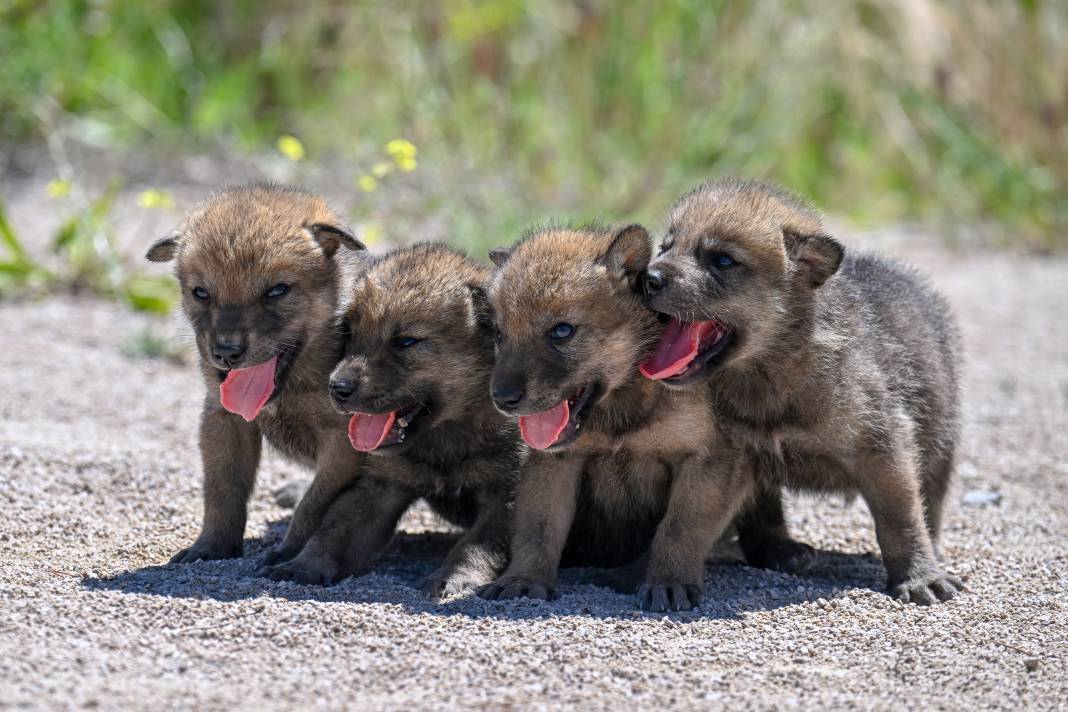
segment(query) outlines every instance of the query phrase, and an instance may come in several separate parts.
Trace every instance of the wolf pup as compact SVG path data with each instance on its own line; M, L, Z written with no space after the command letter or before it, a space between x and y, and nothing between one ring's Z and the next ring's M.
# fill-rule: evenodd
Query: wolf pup
M278 559L296 555L339 490L357 473L362 456L351 448L346 437L346 419L334 410L327 391L328 376L342 349L334 322L341 281L364 270L364 247L321 198L296 188L271 185L253 185L223 190L193 210L173 233L157 241L146 253L149 261L163 262L176 259L183 309L193 326L206 388L199 439L204 471L204 524L194 544L174 555L171 564L242 556L248 498L255 480L263 438L282 453L316 471L315 480L298 507L282 544L269 558Z
M515 424L496 411L488 396L495 344L483 292L490 270L441 244L422 244L387 254L361 279L343 324L348 333L344 356L330 377L330 391L338 409L351 415L347 429L352 449L369 454L358 480L331 506L325 522L297 557L270 570L270 578L329 584L366 567L388 545L400 516L419 497L425 498L434 510L467 530L440 566L421 586L428 595L447 595L486 584L499 574L506 563L510 533L510 501L523 450Z
M634 558L644 568L638 603L647 610L688 610L698 603L703 585L705 560L720 532L692 521L694 512L725 525L749 494L747 482L724 470L711 446L714 430L708 392L672 391L641 377L637 368L661 331L655 314L643 307L638 281L651 256L651 241L645 228L634 225L617 230L552 228L531 234L510 250L492 254L499 267L488 289L499 340L491 387L492 399L502 412L517 418L522 436L532 451L518 481L511 563L501 578L479 591L484 598L551 597L561 561L607 566L621 565ZM709 473L716 473L720 479L709 485Z
M675 203L659 256L652 261L643 280L649 307L669 317L655 354L642 365L642 373L679 390L711 392L718 429L714 444L720 468L749 473L764 485L860 493L872 513L892 595L904 602L930 604L952 598L962 585L943 570L936 553L944 499L950 480L959 433L958 364L962 347L947 303L912 270L873 255L844 255L844 248L826 232L818 215L778 187L724 179L698 187ZM724 512L708 510L706 521L710 528Z

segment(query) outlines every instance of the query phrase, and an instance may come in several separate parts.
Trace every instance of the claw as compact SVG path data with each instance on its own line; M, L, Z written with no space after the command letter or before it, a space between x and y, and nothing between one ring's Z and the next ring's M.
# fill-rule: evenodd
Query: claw
M484 586L478 589L478 595L487 600L507 600L525 597L540 600L551 600L554 594L553 589L543 584L521 579L499 579L495 582Z
M643 584L638 590L639 609L655 612L689 611L700 602L701 590L699 586L691 584Z
M965 589L959 579L940 572L935 573L912 578L892 587L892 594L895 599L904 603L912 603L917 605L926 606L949 600Z
M195 562L235 558L240 558L243 554L243 544L232 546L225 546L193 543L193 545L181 550L170 559L169 564L191 564Z

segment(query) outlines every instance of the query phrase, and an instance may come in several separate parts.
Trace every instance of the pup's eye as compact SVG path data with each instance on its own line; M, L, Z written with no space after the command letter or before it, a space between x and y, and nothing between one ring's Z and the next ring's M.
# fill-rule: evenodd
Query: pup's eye
M573 336L575 332L575 327L571 324L562 322L555 325L549 332L550 337L556 340L566 340Z
M196 287L192 289L192 295L197 299L201 301L205 301L209 299L209 294L206 289L200 287Z
M725 268L733 266L738 263L730 256L724 253L713 255L712 260L714 264L721 268Z
M397 337L392 340L392 344L394 348L399 350L408 348L418 343L421 339L405 336Z
M276 298L286 294L289 290L289 285L282 283L280 283L275 285L266 292L265 296L268 298Z
M673 240L665 240L661 245L658 252L658 255L662 255L673 247Z

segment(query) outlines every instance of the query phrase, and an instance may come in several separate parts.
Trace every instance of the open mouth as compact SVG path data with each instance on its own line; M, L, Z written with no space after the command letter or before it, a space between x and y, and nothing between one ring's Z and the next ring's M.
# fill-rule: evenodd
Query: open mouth
M524 441L531 447L538 450L543 450L565 444L577 437L583 421L599 397L600 388L597 384L580 389L572 396L551 409L519 418L520 433Z
M695 377L705 369L722 361L734 339L734 332L723 323L716 320L684 322L670 317L664 328L654 354L640 364L639 370L646 378L674 383L685 381Z
M281 391L291 367L300 349L299 343L280 350L278 354L264 362L248 367L220 372L224 375L220 387L220 402L227 411L240 415L247 421L254 420L266 404Z
M361 452L370 452L383 448L400 445L411 439L415 434L423 416L429 411L421 402L383 413L354 413L349 421L348 434L352 447Z

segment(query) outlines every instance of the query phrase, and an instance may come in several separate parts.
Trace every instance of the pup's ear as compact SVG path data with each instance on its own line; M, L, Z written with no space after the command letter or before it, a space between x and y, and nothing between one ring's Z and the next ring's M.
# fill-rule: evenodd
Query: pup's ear
M494 337L494 323L492 306L483 285L471 283L467 285L470 292L472 305L472 310L476 331L481 341L487 348L492 350Z
M492 327L492 307L484 287L479 284L469 283L467 286L470 292L474 316L476 321L480 327Z
M820 286L838 270L844 255L844 247L832 237L823 233L807 235L784 229L784 241L786 252L789 258L800 265L806 273L811 287L816 288Z
M180 239L182 235L177 229L166 236L157 240L149 249L146 254L146 258L150 261L157 262L164 262L171 261L176 255Z
M651 258L651 239L649 233L643 226L636 224L631 224L620 229L614 234L612 242L602 259L603 264L607 267L610 273L619 278L627 278L633 288L639 274L646 269Z
M328 258L332 257L342 245L351 250L365 250L366 246L356 238L354 234L346 227L323 223L316 223L308 226L309 232L321 247Z
M499 248L493 248L488 251L488 256L490 260L497 268L501 268L508 260L511 254L511 248L497 247Z

